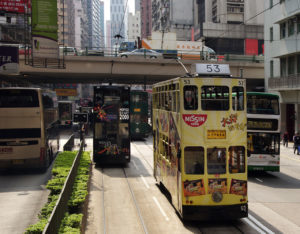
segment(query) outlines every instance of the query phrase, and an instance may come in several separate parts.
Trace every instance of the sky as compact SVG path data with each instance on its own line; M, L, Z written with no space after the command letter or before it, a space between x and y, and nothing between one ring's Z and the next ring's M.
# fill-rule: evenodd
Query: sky
M105 10L104 15L105 21L108 20L110 20L110 1L112 0L102 0L104 3L104 12ZM133 12L134 11L134 7L135 1L133 0L128 0L128 5L127 6L129 10L129 12ZM127 0L124 0L125 3L125 5Z

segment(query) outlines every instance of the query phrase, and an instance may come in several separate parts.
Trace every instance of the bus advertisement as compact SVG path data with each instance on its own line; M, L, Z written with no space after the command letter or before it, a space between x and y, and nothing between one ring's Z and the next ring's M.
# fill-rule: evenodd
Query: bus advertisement
M94 89L93 126L93 161L97 163L126 163L130 162L130 117L129 113L130 107L130 88L126 86L95 86Z
M154 163L154 176L158 183L166 188L171 197L171 201L175 208L183 219L192 220L235 219L247 217L248 213L247 182L247 159L246 155L247 143L246 112L246 79L234 78L230 77L229 65L223 64L202 64L196 67L197 74L181 77L158 83L153 85L153 141Z
M259 92L247 92L247 136L248 148L248 167L249 171L269 171L280 172L280 122L281 124L280 114L279 96L275 94Z

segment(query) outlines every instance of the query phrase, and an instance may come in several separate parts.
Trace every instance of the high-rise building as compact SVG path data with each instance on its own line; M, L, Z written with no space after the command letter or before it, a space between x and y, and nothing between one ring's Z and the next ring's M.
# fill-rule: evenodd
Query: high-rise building
M140 4L141 0L135 0L135 11L133 12L140 11Z
M135 14L131 13L129 13L128 18L128 41L138 41L138 37L141 37L141 32L140 21L141 23L140 16L140 12L138 11L136 11Z
M100 48L100 37L101 39L100 30L100 14L101 16L100 9L100 1L98 0L87 0L87 8L88 28L88 41L89 49L95 50L99 50Z
M201 39L205 40L205 44L215 50L217 54L246 54L251 55L256 54L263 54L263 46L264 18L262 13L264 9L264 1L258 0L197 0L194 4L194 13L195 40L199 40Z
M289 131L290 138L294 133L300 131L300 78L300 54L299 50L300 46L300 42L299 38L300 32L300 8L297 1L272 0L274 1L265 1L265 21L264 25L265 51L265 86L267 91L280 93L281 101L281 132Z
M75 47L75 22L74 17L75 11L74 4L73 0L59 0L57 1L58 15L58 43L65 46Z
M105 42L106 40L105 47L109 50L111 50L111 22L112 21L108 20L106 22L106 38Z
M105 45L105 35L104 20L104 2L100 1L100 44L101 50L104 49Z
M144 38L151 36L152 28L152 5L151 0L140 0L141 14L141 37Z
M120 44L120 42L124 41L126 38L125 32L127 31L127 15L128 9L126 3L127 0L111 0L110 5L110 9L111 29L111 42L112 46L116 46Z
M194 1L188 0L190 1L174 0L152 0L152 31L169 32L175 32L176 34L177 40L191 40L192 30L193 22L194 24L193 3Z
M87 46L88 48L88 36L87 17L87 1L85 0L74 0L75 12L75 30L75 47L78 49L85 49Z

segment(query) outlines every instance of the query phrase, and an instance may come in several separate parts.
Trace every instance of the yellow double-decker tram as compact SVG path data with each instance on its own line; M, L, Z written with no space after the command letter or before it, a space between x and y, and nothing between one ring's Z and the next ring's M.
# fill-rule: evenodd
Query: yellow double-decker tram
M172 203L183 219L198 220L204 220L224 218L229 219L236 219L248 216L247 181L247 129L246 124L247 120L246 113L246 80L237 78L231 78L228 64L196 64L196 75L181 77L158 83L153 86L153 127L154 175L159 184L165 187L171 196Z

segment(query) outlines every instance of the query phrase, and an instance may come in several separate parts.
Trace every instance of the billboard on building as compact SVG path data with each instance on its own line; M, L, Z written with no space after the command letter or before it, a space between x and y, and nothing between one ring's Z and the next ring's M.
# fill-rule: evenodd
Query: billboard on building
M18 46L12 46L0 45L0 74L15 74L19 72L19 61Z
M57 33L58 29L57 20L57 0L32 0L32 39L33 57L48 58L58 58L59 49L58 42L58 37Z
M26 7L30 8L31 7L30 4L31 1L29 0L0 0L0 11L3 11L17 13L25 13L25 9Z
M256 39L245 39L245 54L248 55L258 55L258 40Z

